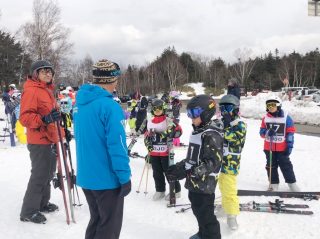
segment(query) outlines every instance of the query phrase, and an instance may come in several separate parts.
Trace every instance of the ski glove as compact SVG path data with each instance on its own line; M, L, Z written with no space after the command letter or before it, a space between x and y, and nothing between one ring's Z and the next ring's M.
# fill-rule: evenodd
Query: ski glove
M151 164L152 164L152 159L148 153L145 157L145 162Z
M230 123L232 120L232 118L230 114L228 113L222 115L222 119L224 126L224 128L226 128L230 127Z
M185 163L184 161L180 161L174 165L169 166L166 172L165 173L167 178L169 182L173 182L177 180L181 180L185 178L187 175L187 173L185 169Z
M291 154L293 147L294 141L294 137L293 133L288 133L286 137L287 148L285 152L285 154L287 157Z
M46 124L48 124L61 120L61 116L59 111L56 110L58 109L52 109L52 111L47 115L42 117L42 121Z
M291 147L287 147L286 151L284 153L286 157L289 157L291 153L293 148Z
M120 195L120 197L124 197L126 196L130 193L131 189L131 181L130 179L127 183L123 184L121 184Z
M69 130L67 128L65 131L65 138L67 142L70 142L73 137L73 136Z
M268 128L267 134L269 137L273 137L275 134L275 130L271 128L269 130Z

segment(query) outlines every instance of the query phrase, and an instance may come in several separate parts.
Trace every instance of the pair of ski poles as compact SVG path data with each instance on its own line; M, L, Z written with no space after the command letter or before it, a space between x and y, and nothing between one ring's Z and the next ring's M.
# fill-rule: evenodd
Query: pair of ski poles
M144 194L146 195L149 192L147 191L148 183L149 170L150 166L150 156L149 153L146 157L144 166L140 180L139 185L136 191L138 193L140 193L140 190L143 178L145 172L146 170L146 181ZM147 167L147 171L146 169Z

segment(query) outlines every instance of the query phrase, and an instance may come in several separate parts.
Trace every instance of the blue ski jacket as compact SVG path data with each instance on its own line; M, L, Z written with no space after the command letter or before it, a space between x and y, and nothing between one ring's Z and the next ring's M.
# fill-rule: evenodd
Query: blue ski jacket
M77 185L85 189L96 190L115 189L126 183L130 180L131 172L129 164L128 151L126 143L126 137L124 127L124 116L121 108L119 104L113 100L113 95L99 86L84 84L77 93L75 106L73 110L74 120L74 128L76 145L77 167Z

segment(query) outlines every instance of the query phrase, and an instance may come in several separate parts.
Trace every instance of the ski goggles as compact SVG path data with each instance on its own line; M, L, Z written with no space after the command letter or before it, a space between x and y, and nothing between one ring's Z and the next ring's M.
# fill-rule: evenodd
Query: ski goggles
M229 113L233 111L234 110L234 106L232 105L220 105L219 107L221 112L228 112Z
M277 103L275 102L271 102L266 104L267 109L269 109L277 107Z
M163 106L153 106L152 109L154 111L160 110L163 111Z
M194 108L192 109L187 109L187 116L192 119L200 117L201 113L205 110L201 108Z

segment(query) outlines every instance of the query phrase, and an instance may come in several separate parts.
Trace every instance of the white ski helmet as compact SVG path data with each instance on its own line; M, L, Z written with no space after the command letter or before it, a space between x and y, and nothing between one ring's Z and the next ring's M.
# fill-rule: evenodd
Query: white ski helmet
M9 88L16 89L16 85L15 84L11 84L10 83Z
M270 102L276 102L278 107L281 107L282 105L282 101L279 97L275 95L271 95L271 97L270 95L266 101L266 104Z

